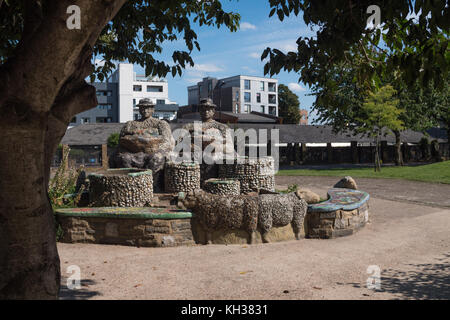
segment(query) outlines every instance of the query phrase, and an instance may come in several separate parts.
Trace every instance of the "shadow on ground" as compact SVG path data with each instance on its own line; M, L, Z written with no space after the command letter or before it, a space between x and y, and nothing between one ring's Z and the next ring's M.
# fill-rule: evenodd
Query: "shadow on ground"
M89 286L94 285L96 282L92 280L88 279L80 281L81 289L69 289L67 286L67 278L62 279L59 298L61 300L82 300L91 298L97 296L102 295L97 291L93 291L89 289Z
M403 271L392 269L386 269L381 272L381 290L376 291L389 293L401 299L435 300L444 299L450 299L450 254L445 254L444 257L437 259L437 263L417 264L408 264L404 267L409 271ZM352 287L360 288L363 286L358 283L351 283Z

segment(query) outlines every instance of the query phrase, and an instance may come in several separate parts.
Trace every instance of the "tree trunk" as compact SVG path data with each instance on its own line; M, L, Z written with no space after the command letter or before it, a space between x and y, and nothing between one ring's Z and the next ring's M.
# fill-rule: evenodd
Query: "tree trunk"
M380 156L379 139L379 135L377 135L375 142L376 145L375 150L375 172L379 172L381 171Z
M395 162L396 166L403 166L404 164L401 146L402 144L401 140L401 136L400 131L395 130L394 132L395 138Z
M113 18L126 0L93 1L89 0L58 0L48 4L48 10L44 10L45 16L36 15L37 1L23 1L27 8L25 18L25 32L12 57L0 66L0 201L0 299L57 299L60 279L60 267L56 244L53 213L47 194L51 160L58 144L65 132L70 119L76 114L94 107L97 103L95 89L83 80L94 70L91 63L92 49L105 24ZM81 9L81 30L67 30L65 23L68 16L66 11L69 5L78 5Z
M0 144L0 208L0 299L55 299L58 295L60 276L60 265L56 246L53 214L47 194L45 155L46 148L45 139L46 120L44 116L37 117L33 114L33 118L27 119L18 124L6 125L11 119L2 117L0 133L2 138Z

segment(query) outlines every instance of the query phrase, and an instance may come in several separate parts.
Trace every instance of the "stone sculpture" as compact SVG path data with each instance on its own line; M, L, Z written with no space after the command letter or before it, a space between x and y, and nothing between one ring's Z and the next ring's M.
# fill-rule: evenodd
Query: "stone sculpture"
M202 182L212 178L218 178L218 168L216 164L223 162L225 158L230 157L234 158L235 154L233 141L228 141L231 139L227 139L227 132L230 128L226 125L216 121L214 119L216 105L212 103L212 99L208 98L206 99L202 99L199 108L202 124L200 125L193 123L186 124L183 128L189 132L191 139L191 151L193 155L196 152L203 155L203 162L201 166L201 170ZM201 146L195 144L196 140L201 141ZM211 153L207 152L209 150L214 150ZM217 139L220 134L221 140Z
M335 187L333 188L340 188L358 190L356 182L352 177L348 176L346 176L333 186Z
M264 194L257 196L248 196L244 195L236 196L229 196L225 197L208 193L202 190L197 190L187 193L182 201L185 207L193 211L200 224L206 232L207 244L212 243L212 232L216 230L225 230L240 229L248 232L248 244L254 243L255 231L259 228L264 244L269 242L267 235L272 227L280 227L288 225L290 222L293 228L296 238L300 240L300 234L307 208L306 202L298 197L295 193L285 195L277 194Z
M111 157L110 164L110 168L128 168L151 169L153 173L154 192L161 192L163 189L163 173L164 165L175 145L175 144L169 124L165 121L153 118L154 105L151 100L146 98L139 101L138 105L141 116L141 120L131 121L127 122L120 132L119 145L118 149L115 154Z

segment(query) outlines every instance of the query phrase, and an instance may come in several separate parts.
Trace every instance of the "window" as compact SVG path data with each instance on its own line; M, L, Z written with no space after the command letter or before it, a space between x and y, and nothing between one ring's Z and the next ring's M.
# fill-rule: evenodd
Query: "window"
M268 83L268 91L271 92L276 92L276 83Z
M260 89L261 91L265 91L265 85L264 81L261 81L260 84Z
M251 93L249 92L245 92L244 95L244 102L251 102Z
M265 106L263 105L261 105L261 112L264 113L265 113Z
M239 113L239 105L238 102L235 106L235 113Z
M250 113L251 111L251 105L247 104L246 103L244 110L245 113Z
M274 104L278 103L276 101L276 95L274 95L270 94L269 97L269 102L270 104Z
M147 92L163 92L163 87L161 86L147 86Z
M259 93L257 93L256 96L257 103L261 103L261 94Z
M133 87L133 91L137 92L141 92L142 90L142 85L134 85Z
M134 120L139 120L140 118L140 114L135 112L134 115Z
M113 92L109 91L100 90L96 92L96 95L99 96L112 96L112 93Z
M210 82L208 82L208 94L210 94L212 90L212 83Z
M250 80L244 80L244 86L245 90L249 90L251 89Z
M81 124L86 124L90 123L90 118L81 118Z
M235 100L238 101L239 101L239 99L240 91L236 91L235 96Z
M133 107L136 107L136 99L133 99Z
M112 118L110 117L97 117L96 119L96 123L108 123L112 122Z
M112 110L112 105L110 104L101 104L97 106L98 109L103 110Z
M156 105L157 104L165 104L165 100L161 99L157 99Z
M272 106L269 106L269 114L275 116L276 116L276 107Z

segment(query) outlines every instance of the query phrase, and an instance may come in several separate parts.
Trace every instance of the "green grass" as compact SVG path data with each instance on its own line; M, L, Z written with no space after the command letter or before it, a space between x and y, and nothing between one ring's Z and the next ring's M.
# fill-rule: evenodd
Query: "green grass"
M409 167L383 167L380 172L375 172L373 168L334 169L314 170L305 169L293 170L280 170L277 175L280 176L337 176L335 177L351 176L355 178L373 178L396 179L400 179L429 182L450 184L450 161L447 161L428 165Z

